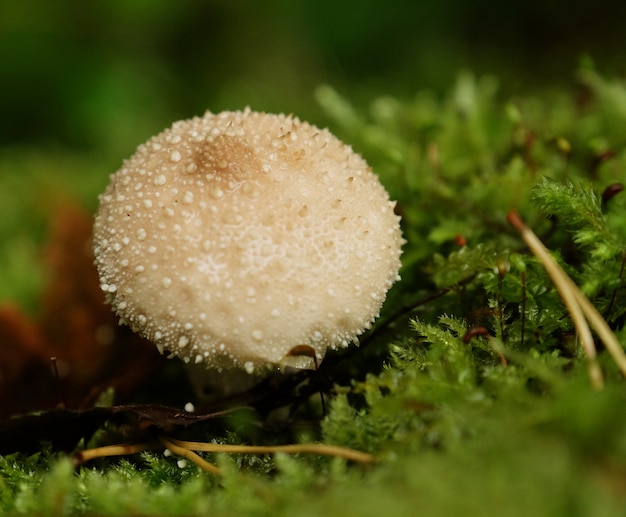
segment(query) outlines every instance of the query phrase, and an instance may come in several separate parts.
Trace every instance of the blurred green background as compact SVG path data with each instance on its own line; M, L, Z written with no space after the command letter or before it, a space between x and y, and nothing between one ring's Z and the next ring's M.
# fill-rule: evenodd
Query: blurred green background
M0 6L1 118L0 143L4 146L27 142L51 142L70 147L95 148L126 155L142 140L177 119L216 110L241 108L249 103L254 109L293 112L322 123L312 92L319 83L328 82L355 99L382 93L405 95L422 88L446 89L461 68L498 75L507 88L524 91L569 81L582 53L590 54L604 73L622 73L624 66L626 3L531 0L513 3L494 0L413 0L357 1L325 0L305 1L283 0L249 1L149 0L4 0Z
M603 75L620 75L624 72L626 3L530 0L513 4L492 0L363 0L267 1L135 0L5 0L0 3L0 266L0 301L13 300L32 309L43 277L38 268L38 255L58 199L72 197L92 211L108 177L140 143L176 120L202 114L206 110L239 109L247 105L259 111L292 112L323 127L329 123L315 100L315 87L326 82L360 107L383 93L410 99L417 90L448 91L460 70L497 76L506 95L525 94L571 85L580 57L589 55Z

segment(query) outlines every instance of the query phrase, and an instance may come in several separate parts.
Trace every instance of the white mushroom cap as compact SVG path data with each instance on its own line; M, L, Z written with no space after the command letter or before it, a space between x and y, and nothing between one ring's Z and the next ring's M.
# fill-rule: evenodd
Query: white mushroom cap
M399 271L402 238L397 215L385 189L362 158L328 132L290 116L259 113L248 110L206 115L177 123L139 147L135 153L112 178L102 196L94 227L94 248L102 289L121 320L155 343L161 352L166 350L188 362L221 368L233 365L251 372L257 367L287 363L299 367L309 367L311 357L292 357L289 353L295 346L309 345L321 361L327 349L346 346L371 325Z

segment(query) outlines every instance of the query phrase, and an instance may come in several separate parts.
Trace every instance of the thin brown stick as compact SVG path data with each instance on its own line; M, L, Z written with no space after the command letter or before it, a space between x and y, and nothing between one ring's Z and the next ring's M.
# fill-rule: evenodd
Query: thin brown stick
M363 463L372 463L377 460L374 456L360 451L338 446L322 444L295 444L272 446L259 446L216 444L201 442L184 441L158 434L157 438L162 445L173 453L191 461L206 472L217 475L221 474L219 468L205 460L194 451L219 453L260 454L286 453L293 454L313 454L343 458L352 461ZM77 466L96 458L115 456L130 455L152 449L154 444L147 442L142 443L113 445L84 450L76 454L74 458Z
M206 472L217 475L219 475L220 471L218 467L208 462L190 449L179 443L173 443L178 441L171 438L167 438L162 435L158 435L158 439L163 445L165 447L173 453L190 460Z
M143 443L129 444L124 444L112 445L83 450L77 453L74 457L75 460L79 465L96 458L105 457L130 455L145 451L151 448L151 444L147 442L141 442Z
M62 379L59 373L57 362L57 357L55 356L50 357L50 358L53 369L54 374L58 387L60 398L64 408L68 409L67 399L66 397L64 384Z
M343 447L318 443L314 444L295 444L271 446L260 446L216 444L201 442L195 442L178 440L170 438L171 442L180 447L191 450L206 452L234 453L243 454L260 454L285 453L296 454L300 453L305 454L313 454L338 457L361 463L371 463L376 461L375 457L367 453Z

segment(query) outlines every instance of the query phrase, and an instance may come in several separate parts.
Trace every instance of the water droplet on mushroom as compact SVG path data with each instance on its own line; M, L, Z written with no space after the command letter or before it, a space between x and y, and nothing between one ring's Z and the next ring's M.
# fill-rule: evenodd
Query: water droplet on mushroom
M249 197L253 199L257 198L259 196L259 192L258 191L255 187L253 183L249 182L246 182L242 185L241 189L244 194Z
M153 181L155 186L161 186L165 184L167 180L165 175L161 174L161 175L156 176Z
M251 375L252 374L254 373L254 368L255 370L254 363L250 361L248 361L244 363L244 368L247 373Z
M193 201L194 197L192 192L188 191L186 191L183 197L183 203L187 204L191 204Z

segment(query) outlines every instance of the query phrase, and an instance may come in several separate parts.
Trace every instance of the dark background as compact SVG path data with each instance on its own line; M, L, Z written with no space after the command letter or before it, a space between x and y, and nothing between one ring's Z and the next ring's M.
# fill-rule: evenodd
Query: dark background
M512 3L495 0L412 0L358 1L325 0L213 1L185 0L6 0L0 6L0 146L53 144L76 149L95 148L109 155L128 156L138 143L178 119L201 114L206 110L238 109L248 105L257 110L292 112L320 124L325 122L312 94L319 83L329 83L357 104L382 93L407 97L420 88L445 93L461 69L496 75L509 95L571 84L579 61L588 55L604 75L623 74L626 39L626 2L550 2L539 0Z

